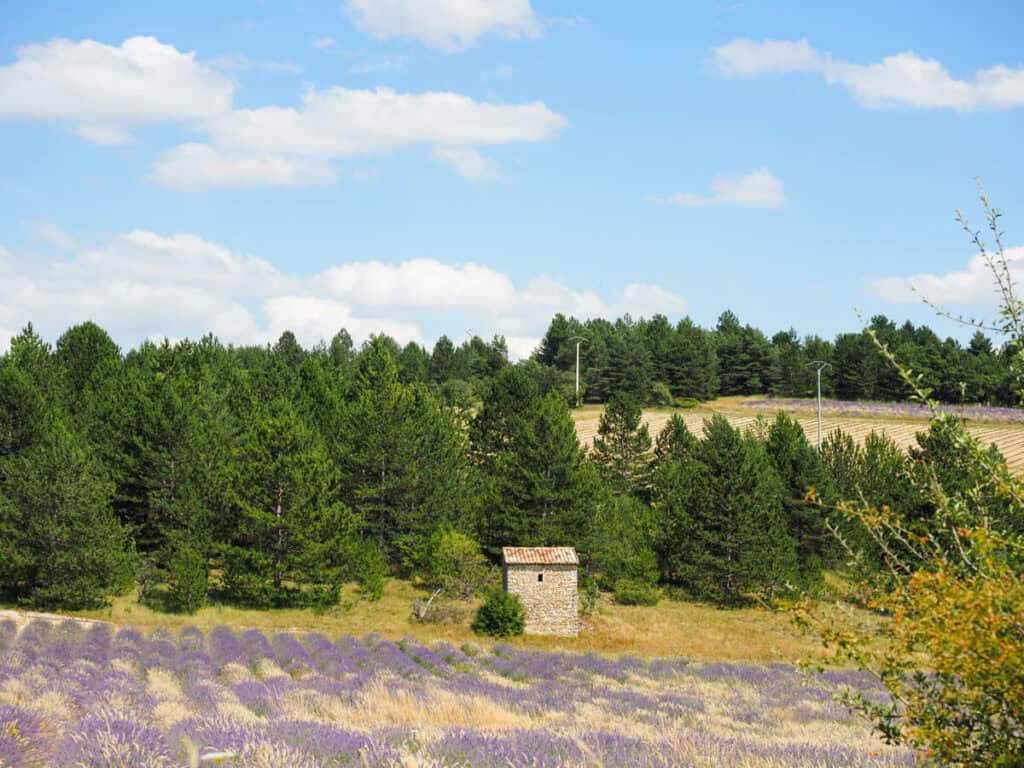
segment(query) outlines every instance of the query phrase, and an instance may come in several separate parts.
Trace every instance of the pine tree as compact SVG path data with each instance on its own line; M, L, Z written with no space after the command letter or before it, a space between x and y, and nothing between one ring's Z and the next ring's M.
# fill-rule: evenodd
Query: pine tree
M699 442L686 425L686 423L678 413L673 413L656 438L653 463L655 467L668 462L680 462L692 456L698 448Z
M28 448L38 437L42 429L45 411L45 405L41 395L29 376L5 360L0 360L0 458L14 455Z
M263 607L301 602L303 586L336 587L345 572L343 558L357 526L350 512L339 500L339 478L318 435L306 425L286 399L279 398L251 414L249 425L238 446L230 477L232 535L223 550L225 595L239 603Z
M83 401L88 398L94 385L110 374L108 368L116 369L121 363L120 351L108 334L95 323L85 322L68 329L57 341L54 360L62 373L66 392L64 396L73 414L77 413Z
M649 588L656 583L659 574L658 561L654 548L655 530L653 515L648 505L631 496L620 496L606 492L598 495L593 506L593 516L591 536L585 547L587 569L595 573L602 587L612 592L623 579Z
M59 396L58 385L58 371L50 344L44 341L35 330L32 324L28 323L24 329L10 340L10 348L6 355L8 362L21 372L27 376L44 398Z
M669 578L685 587L695 596L724 606L743 603L751 592L773 593L796 574L796 558L794 544L785 529L779 484L760 441L751 436L744 436L722 417L717 415L705 423L704 437L693 460L679 464L676 472L666 476L658 492L666 533L661 546L663 566Z
M585 481L581 451L572 418L564 399L553 392L541 399L534 380L519 366L504 368L488 388L479 412L471 425L471 444L482 482L482 517L479 538L488 553L495 558L502 546L519 545L566 544L567 538L584 523L591 485Z
M626 393L618 393L612 396L599 420L598 433L593 442L592 458L599 468L604 479L616 494L644 494L647 489L647 473L648 453L651 448L651 440L647 426L642 423L642 410L636 398Z
M105 604L109 597L126 588L132 580L132 556L130 536L111 511L113 486L80 437L74 433L64 418L54 415L37 442L21 454L6 461L5 496L0 527L11 539L8 545L13 556L0 571L5 581L0 588L27 605L68 609L93 608Z
M186 342L173 346L166 342L159 346L146 344L128 356L124 366L99 383L96 394L79 418L116 484L115 509L122 520L132 526L139 553L159 571L167 565L170 554L181 547L169 544L169 537L187 535L191 547L205 554L226 500L221 476L227 466L233 425L227 405L226 386L230 381L218 367L223 365L223 348Z
M674 333L669 342L669 361L666 382L674 396L695 398L701 400L711 400L718 392L718 357L710 334L696 325L688 318L684 318L677 325Z
M787 530L795 542L801 583L806 587L820 582L823 564L833 551L833 540L825 524L821 508L807 497L809 490L820 488L822 479L821 461L799 423L783 412L779 412L769 427L765 447L769 458L782 485L783 497L783 508Z
M332 338L328 347L327 354L332 367L342 375L346 374L355 361L356 353L353 340L347 329L342 328Z
M354 400L342 408L341 425L333 447L345 480L344 499L361 520L363 533L373 540L391 563L410 569L418 565L426 554L426 545L433 531L442 526L460 524L475 513L475 502L471 490L465 437L451 411L440 404L423 384L404 385L400 382L396 359L391 346L375 341L365 346L354 386Z
M582 493L580 474L584 454L566 401L556 393L552 392L541 398L537 405L529 440L520 442L518 454L520 475L526 482L533 518L539 517L536 526L538 539L545 544L559 544L571 540L583 524L586 494Z
M429 368L431 379L438 384L442 384L452 378L455 374L455 349L451 340L443 334L435 344L433 349Z

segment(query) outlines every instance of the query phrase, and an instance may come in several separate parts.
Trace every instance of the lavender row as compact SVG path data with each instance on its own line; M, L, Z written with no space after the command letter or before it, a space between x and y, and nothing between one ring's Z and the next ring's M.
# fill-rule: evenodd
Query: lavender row
M202 755L217 752L228 766L474 766L705 765L882 766L912 764L909 753L882 749L832 698L847 687L879 698L882 694L869 679L848 672L809 676L788 665L690 664L681 659L647 659L530 651L503 643L486 650L473 646L426 645L411 639L395 643L378 636L332 640L320 633L270 635L219 627L206 634L194 628L144 635L134 629L35 621L16 634L12 626L0 623L0 764L3 768L185 766Z
M849 401L822 399L822 410L832 415L851 416L912 418L926 419L930 414L928 407L920 404L905 402L885 402ZM1024 409L1005 407L974 405L940 405L939 411L958 416L966 420L1006 423L1024 423ZM804 412L817 409L817 401L813 399L754 399L744 401L747 406L775 411Z

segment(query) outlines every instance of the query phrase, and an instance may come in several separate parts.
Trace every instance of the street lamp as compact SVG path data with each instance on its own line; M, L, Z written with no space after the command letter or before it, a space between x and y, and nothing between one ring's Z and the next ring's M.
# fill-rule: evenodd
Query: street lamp
M567 339L570 341L576 341L576 359L575 382L575 393L576 407L580 407L579 386L580 362L580 346L584 343L589 343L587 338L580 336L574 336Z
M817 360L806 364L806 367L812 367L816 370L817 382L817 448L820 455L822 443L822 415L821 392L821 375L823 370L832 367L830 363L823 361Z

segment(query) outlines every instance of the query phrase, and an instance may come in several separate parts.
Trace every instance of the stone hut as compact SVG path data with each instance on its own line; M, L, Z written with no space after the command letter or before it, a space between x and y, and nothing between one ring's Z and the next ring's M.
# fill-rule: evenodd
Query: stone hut
M530 634L578 636L578 596L577 575L578 557L573 547L504 547L502 551L503 571L503 585L506 591L519 596L525 610L525 631Z

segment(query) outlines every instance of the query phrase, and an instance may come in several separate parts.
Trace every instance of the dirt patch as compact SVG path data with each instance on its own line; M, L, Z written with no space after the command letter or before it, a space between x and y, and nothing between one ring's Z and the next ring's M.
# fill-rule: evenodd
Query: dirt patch
M60 623L70 621L88 626L112 623L105 621L73 617L58 614L30 611L7 609L0 609L0 621L12 619L20 630L23 626L34 620L39 620Z

